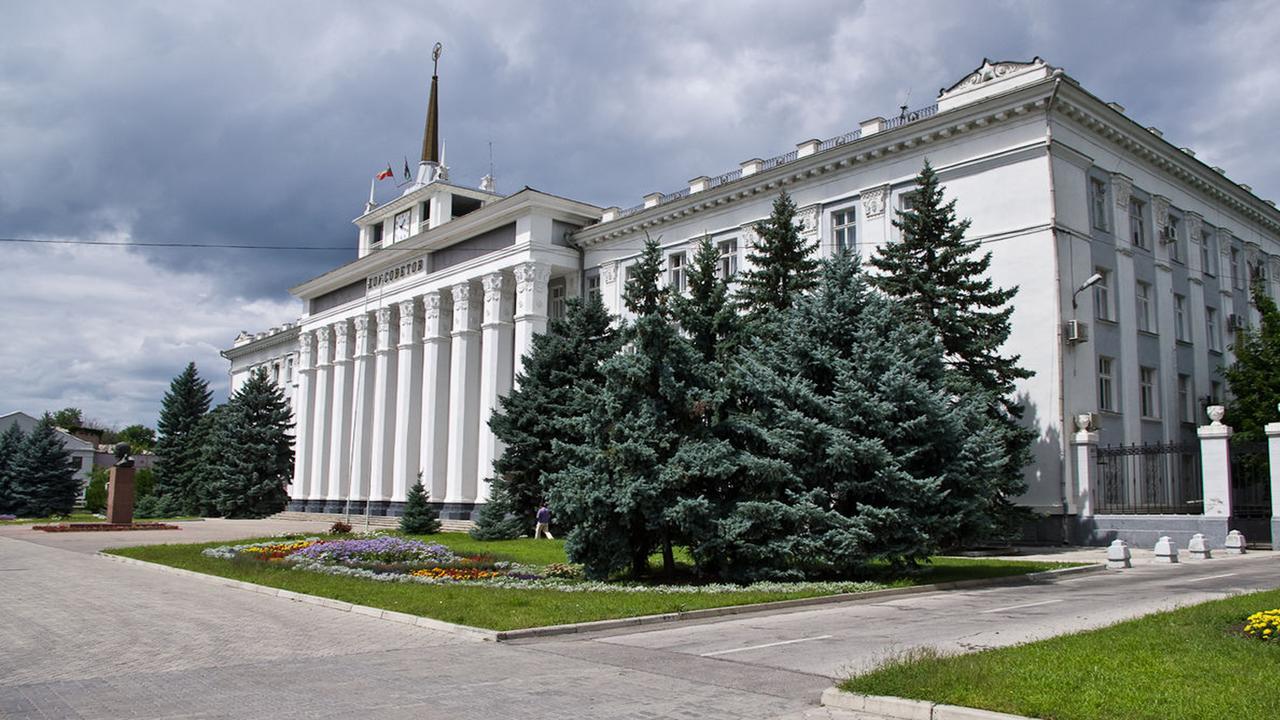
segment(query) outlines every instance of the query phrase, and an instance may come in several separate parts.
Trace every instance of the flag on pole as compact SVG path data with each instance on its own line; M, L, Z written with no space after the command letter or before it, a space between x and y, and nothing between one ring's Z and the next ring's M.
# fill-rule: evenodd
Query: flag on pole
M404 161L403 174L404 180L407 181L411 178L411 174L410 167L407 161L407 156Z
M382 172L378 173L375 180L381 180L395 176L389 164L386 169Z

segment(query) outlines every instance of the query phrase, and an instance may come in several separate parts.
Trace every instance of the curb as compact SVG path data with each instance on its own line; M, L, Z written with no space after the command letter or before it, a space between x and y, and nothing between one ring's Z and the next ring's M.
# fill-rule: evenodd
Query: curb
M957 589L992 587L1017 584L1029 580L1053 580L1061 577L1107 570L1104 563L1093 564L1011 576L957 581L853 593L848 593L744 605L739 605L679 612L496 632L496 640L505 641L619 629L635 626L713 618L734 615L827 605L866 602L894 597Z
M496 641L498 633L494 631L441 621L404 613L350 603L329 598L300 593L173 567L165 565L99 552L97 556L124 564L137 566L183 576L201 579L225 586L289 600L367 616L378 619L420 627L478 641Z
M846 692L836 687L830 687L822 693L821 706L863 713L871 713L881 717L896 720L1033 720L1025 716L1015 715L978 709L889 696L877 696Z
M1107 570L1102 563L1010 576L958 581L806 598L615 619L502 631L495 631L452 623L275 588L106 553L98 552L98 556L114 561L211 581L226 586L258 593L436 630L468 638L498 642L620 629L632 627L801 608L833 604L850 604L946 590L991 587L1016 584L1030 580L1053 580L1061 577Z

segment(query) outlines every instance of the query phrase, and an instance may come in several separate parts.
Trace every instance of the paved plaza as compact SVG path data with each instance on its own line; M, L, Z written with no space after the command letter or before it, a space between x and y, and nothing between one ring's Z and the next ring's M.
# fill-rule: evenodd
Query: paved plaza
M96 557L98 547L156 542L215 540L317 528L263 521L205 521L174 532L49 535L18 526L0 527L0 718L567 718L852 718L816 707L820 693L835 678L912 646L927 644L953 650L998 646L1102 624L1156 610L1280 584L1280 558L1268 552L1165 567L1141 562L1130 571L1093 573L1050 582L917 595L782 613L759 613L715 621L497 644L296 602Z

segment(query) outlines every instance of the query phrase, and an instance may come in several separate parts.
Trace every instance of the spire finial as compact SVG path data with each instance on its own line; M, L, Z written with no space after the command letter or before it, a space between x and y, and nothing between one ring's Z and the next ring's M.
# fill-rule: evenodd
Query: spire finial
M432 50L433 64L433 71L426 124L424 135L421 160L422 163L439 163L438 136L438 61L442 52L442 44L437 42Z

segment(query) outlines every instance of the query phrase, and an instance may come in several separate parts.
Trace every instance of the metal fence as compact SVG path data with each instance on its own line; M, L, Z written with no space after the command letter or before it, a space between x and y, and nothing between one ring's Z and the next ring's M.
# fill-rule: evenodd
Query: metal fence
M1233 517L1246 518L1270 518L1271 510L1270 483L1268 449L1266 441L1241 441L1231 443L1230 450Z
M1199 448L1196 444L1155 443L1098 447L1095 452L1098 469L1098 486L1095 490L1094 507L1098 514L1201 514L1203 510L1203 494Z

